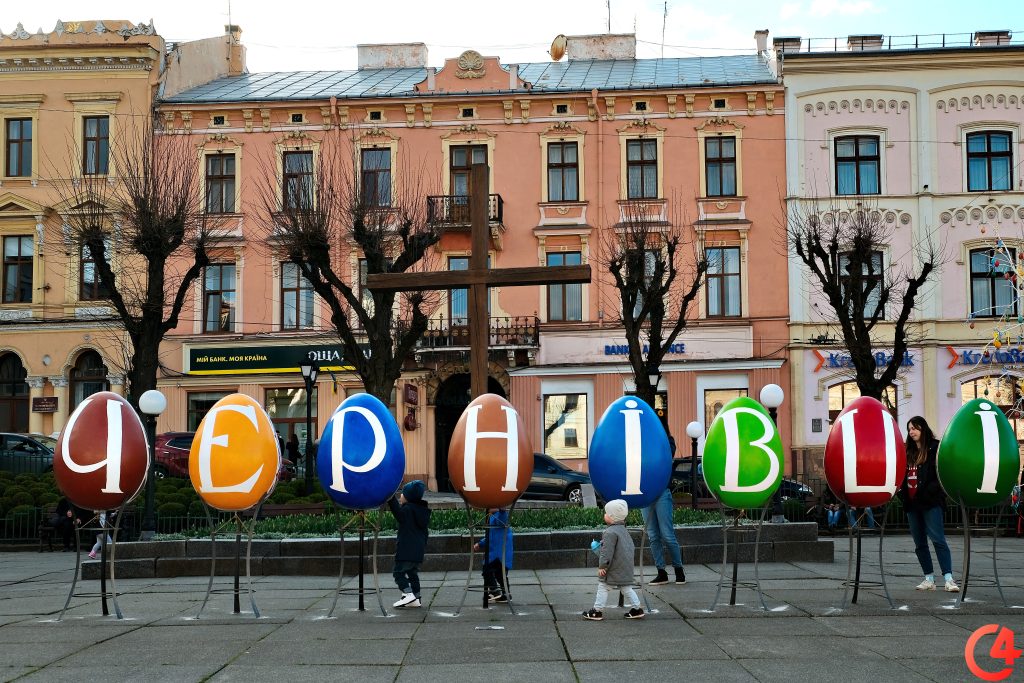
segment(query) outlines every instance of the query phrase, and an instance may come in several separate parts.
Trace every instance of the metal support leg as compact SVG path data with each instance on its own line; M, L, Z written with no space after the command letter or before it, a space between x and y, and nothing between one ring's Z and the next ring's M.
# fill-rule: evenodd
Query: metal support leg
M771 503L766 503L762 510L761 517L758 524L755 540L754 557L754 567L755 583L759 601L763 610L767 612L767 607L765 603L761 586L759 575L759 547L760 539L763 527L768 514L769 504ZM737 547L737 555L738 553L738 545Z
M465 503L467 518L467 526L469 534L469 563L464 592L460 600L459 606L454 615L459 616L465 604L466 597L470 589L472 577L475 555L474 547L475 543L475 525L472 510L468 503ZM486 590L485 592L485 600L486 598Z
M719 501L719 510L722 524L723 544L722 565L718 582L714 599L709 611L713 612L717 606L719 598L725 579L727 566L728 548L728 523L726 519L725 509Z
M204 508L208 520L208 524L211 531L211 553L210 574L206 593L195 619L200 618L212 592L215 574L216 558L216 536L218 529L213 522L213 518L210 507L204 503Z
M76 586L81 572L81 551L80 526L75 524L75 569L71 586L63 608L58 616L57 621L61 621L75 593Z

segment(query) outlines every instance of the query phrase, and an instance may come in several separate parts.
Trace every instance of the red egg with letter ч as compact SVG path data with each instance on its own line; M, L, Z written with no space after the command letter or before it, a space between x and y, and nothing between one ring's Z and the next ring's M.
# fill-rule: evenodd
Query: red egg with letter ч
M887 408L877 399L863 396L851 402L839 415L833 423L826 444L824 460L826 481L837 498L855 507L872 507L887 504L902 484L906 471L906 457L905 444L898 425Z
M138 415L126 399L112 392L98 392L83 400L69 418L58 438L53 461L54 474L58 487L75 506L90 510L105 510L117 508L133 499L141 489L146 479L149 461L149 450L144 428Z

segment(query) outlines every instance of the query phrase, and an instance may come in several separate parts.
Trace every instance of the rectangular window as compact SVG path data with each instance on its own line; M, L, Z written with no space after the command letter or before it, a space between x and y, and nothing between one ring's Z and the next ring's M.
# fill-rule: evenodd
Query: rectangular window
M471 181L471 175L472 165L476 163L487 163L487 147L483 145L460 145L450 147L450 192L452 196L449 220L456 223L470 223L470 213L469 198L472 192Z
M851 292L851 306L859 299L863 298L864 304L862 315L866 318L872 317L881 297L881 291L884 285L883 272L883 256L881 251L873 251L869 261L864 262L862 266L862 275L857 279L850 273L850 253L840 253L838 267L840 283L844 294L851 285L858 285L861 292ZM885 310L879 314L879 319L885 319Z
M741 316L741 300L740 247L728 247L726 248L708 248L706 254L708 267L706 276L707 290L707 317L716 317Z
M314 301L313 290L310 283L302 273L298 265L290 262L281 263L281 300L282 304L281 319L281 330L289 330L308 329L313 327L314 319Z
M92 116L83 118L83 175L104 175L108 173L109 138L109 116Z
M372 207L386 207L391 205L391 156L390 149L362 149L361 154L361 179L362 201L365 206Z
M5 174L10 177L28 177L32 175L32 119L6 119L6 161Z
M306 404L307 398L305 388L295 388L266 389L266 408L275 430L286 445L286 449L281 456L291 459L296 455L287 445L294 434L298 442L297 454L304 457L306 446ZM315 385L309 396L311 417L312 436L314 441L318 440L317 403L319 398Z
M235 154L216 154L206 156L206 212L215 214L235 212Z
M543 441L545 454L555 458L587 458L588 422L587 393L573 393L571 394L549 394L543 396L544 424Z
M236 297L235 284L235 272L236 266L232 264L213 264L205 267L204 280L204 322L203 333L222 333L234 331Z
M582 284L558 284L556 285L548 285L548 321L582 321ZM581 252L551 252L546 254L546 262L548 266L582 265Z
M1014 273L1016 260L1016 250L1011 248L979 249L970 251L970 284L971 292L970 313L971 317L999 317L1007 315L1015 316L1017 312L1014 282L1006 278L1006 273Z
M981 132L967 135L967 170L969 191L987 191L1008 190L1012 189L1012 165L1011 134L1006 132Z
M313 151L301 151L299 152L285 152L283 156L283 206L284 210L307 209L312 207L313 193Z
M705 138L705 171L708 197L731 196L736 196L736 141L734 137Z
M836 195L863 195L880 193L880 171L879 138L875 136L844 136L835 139L835 161Z
M213 406L221 399L234 392L222 391L220 392L200 392L187 394L187 419L188 431L194 432L197 431L202 420Z
M657 141L652 139L627 140L627 198L632 199L658 198L658 174Z
M110 291L102 285L96 266L96 261L88 245L82 245L80 253L80 285L79 300L84 301L91 301L109 299ZM105 257L110 263L111 251L111 245L108 239L104 238Z
M660 254L657 250L645 249L643 257L644 279L646 287L650 287ZM637 299L634 308L633 316L635 320L639 315L643 305L643 292L637 291Z
M748 395L748 388L725 388L723 389L706 389L704 392L704 405L705 433L706 435L712 423L724 406L730 401L739 397L744 397Z
M449 291L448 301L449 305L449 319L451 325L464 325L468 324L469 289L453 289ZM469 270L469 257L448 257L448 271Z
M29 236L4 236L3 241L3 303L28 303L32 302L33 286L33 238Z
M548 202L573 201L578 201L578 146L576 142L548 143Z

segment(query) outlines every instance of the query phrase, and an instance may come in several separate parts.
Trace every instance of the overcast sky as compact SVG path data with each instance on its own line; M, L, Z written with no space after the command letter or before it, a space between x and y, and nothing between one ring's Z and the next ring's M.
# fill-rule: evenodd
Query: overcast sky
M136 0L46 0L23 4L5 0L0 18L0 31L10 33L20 21L28 31L51 31L57 20L125 19L135 23L153 20L157 31L168 40L189 40L221 34L229 18L242 28L250 71L341 70L356 68L356 44L423 41L429 48L429 63L436 66L470 48L505 63L547 61L549 44L557 34L576 35L605 32L608 28L607 0L517 0L513 3L415 0L269 2L265 0L179 0L174 3L141 3ZM636 32L638 57L681 57L752 52L756 29L769 29L772 36L835 37L861 32L891 35L958 33L963 40L970 31L996 29L1021 30L1017 39L1024 38L1024 12L1020 0L735 0L721 3L669 0L663 34L664 0L610 0L611 32Z

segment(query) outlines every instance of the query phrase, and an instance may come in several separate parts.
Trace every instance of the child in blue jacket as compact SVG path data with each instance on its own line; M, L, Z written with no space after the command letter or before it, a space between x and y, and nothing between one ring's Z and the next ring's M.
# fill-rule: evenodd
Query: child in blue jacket
M474 546L474 550L484 550L485 554L482 569L485 589L489 596L489 601L493 603L508 603L509 597L506 588L507 571L512 568L513 552L513 532L509 524L508 512L503 509L489 508L488 527L483 538Z

